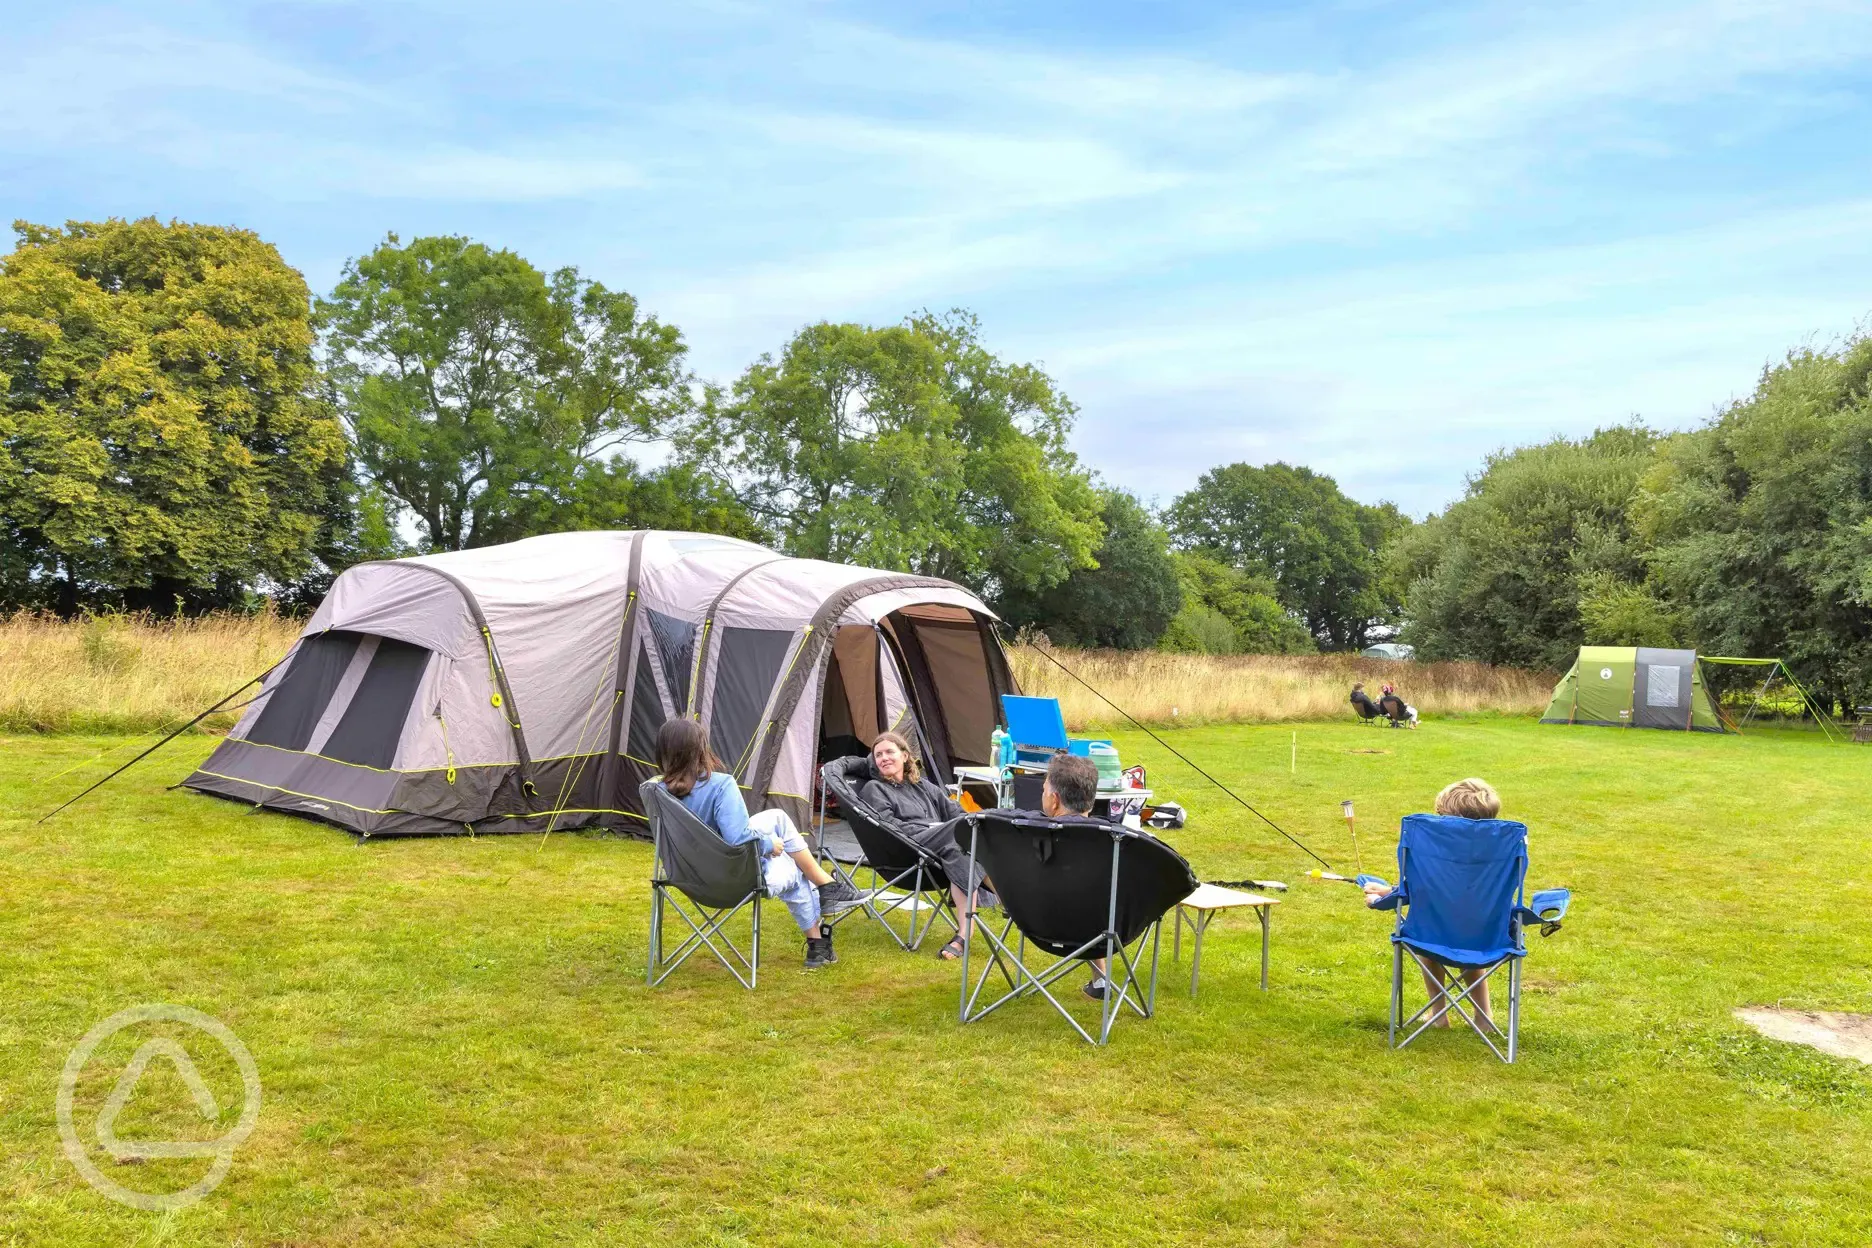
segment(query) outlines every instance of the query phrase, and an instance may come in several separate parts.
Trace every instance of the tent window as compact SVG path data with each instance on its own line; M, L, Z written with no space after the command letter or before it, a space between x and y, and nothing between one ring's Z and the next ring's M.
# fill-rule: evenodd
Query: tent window
M677 713L681 713L688 704L690 674L693 661L696 625L646 607L646 612L669 690Z
M356 632L332 630L305 639L246 737L251 742L292 750L304 750L363 638Z
M327 757L378 768L391 767L411 708L432 653L425 648L394 639L382 638L356 691L322 751Z
M714 681L713 702L709 719L712 751L727 765L739 772L757 729L760 715L769 699L795 635L792 631L728 627L721 630L721 648Z
M627 755L646 762L654 760L658 733L666 717L658 696L648 654L640 642L630 712L629 729L625 751Z

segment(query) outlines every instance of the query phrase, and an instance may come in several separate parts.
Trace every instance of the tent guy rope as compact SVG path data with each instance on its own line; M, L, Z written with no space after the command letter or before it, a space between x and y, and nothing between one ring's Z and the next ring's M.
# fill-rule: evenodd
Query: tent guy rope
M251 686L264 680L277 667L277 663L247 681L220 700L197 715L130 760L39 819L37 823L42 824L124 772L224 706Z

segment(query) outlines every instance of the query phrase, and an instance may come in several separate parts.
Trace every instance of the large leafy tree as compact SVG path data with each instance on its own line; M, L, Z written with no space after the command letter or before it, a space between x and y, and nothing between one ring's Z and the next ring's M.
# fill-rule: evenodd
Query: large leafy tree
M593 483L629 444L657 439L692 406L685 346L677 329L642 310L632 296L585 279L570 267L546 275L517 255L458 237L423 237L404 245L394 234L371 253L351 262L318 312L338 404L351 430L361 468L394 504L415 518L430 549L460 549L573 525L565 516L588 508Z
M0 262L0 600L69 611L97 603L167 609L229 604L255 583L291 581L308 573L345 454L343 431L318 393L308 290L273 247L249 231L211 226L116 219L55 228L17 223L17 248Z
M728 473L748 507L790 553L945 576L995 596L1042 591L1092 564L1101 535L1098 496L1065 443L1076 409L1040 368L1001 361L981 344L976 318L958 311L945 315L922 314L890 327L822 323L802 329L777 358L762 356L686 438L691 455Z
M1238 463L1209 470L1194 489L1175 500L1166 518L1180 548L1204 553L1239 570L1272 579L1284 606L1298 616L1322 646L1338 649L1361 647L1372 633L1395 619L1400 604L1387 593L1381 556L1388 542L1410 523L1390 503L1367 507L1343 495L1333 478L1279 462L1261 467Z
M1634 506L1637 528L1647 542L1651 588L1688 617L1698 646L1711 653L1785 657L1799 677L1827 696L1849 704L1872 699L1872 337L1861 337L1833 350L1801 350L1764 374L1755 392L1704 428L1669 440L1641 486Z
M1172 557L1181 589L1182 606L1162 636L1162 648L1175 651L1216 654L1293 654L1314 652L1317 648L1312 633L1279 602L1277 585L1265 574L1245 572L1201 552L1176 552Z
M1003 618L1017 627L1039 627L1058 645L1142 650L1156 645L1182 604L1182 595L1166 532L1139 500L1120 489L1100 490L1104 537L1095 553L1096 567L1077 569L1055 585L1037 592L1010 589L995 604Z
M1560 439L1491 456L1462 499L1401 537L1391 552L1393 582L1409 586L1405 640L1415 645L1422 659L1467 659L1549 668L1565 668L1593 625L1595 642L1665 642L1670 630L1664 609L1644 598L1644 542L1633 532L1631 510L1639 482L1652 463L1657 436L1639 426L1604 429L1581 441Z

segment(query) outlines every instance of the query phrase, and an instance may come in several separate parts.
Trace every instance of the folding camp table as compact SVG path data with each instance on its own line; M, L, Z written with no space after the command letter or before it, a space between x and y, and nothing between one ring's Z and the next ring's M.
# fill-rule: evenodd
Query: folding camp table
M1270 909L1279 903L1278 899L1210 884L1201 884L1175 908L1176 920L1173 939L1173 960L1180 960L1181 933L1187 923L1194 935L1190 994L1194 999L1197 993L1203 935L1216 914L1224 910L1247 907L1253 909L1261 927L1261 954L1260 987L1266 992L1269 982Z

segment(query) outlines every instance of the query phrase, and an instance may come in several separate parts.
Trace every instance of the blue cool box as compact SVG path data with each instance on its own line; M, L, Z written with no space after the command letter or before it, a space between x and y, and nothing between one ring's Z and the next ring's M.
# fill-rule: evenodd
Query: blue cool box
M1092 745L1113 746L1110 740L1072 738L1069 742L1069 752L1074 755L1085 757L1090 757Z
M1057 699L1009 695L1003 695L1002 699L1008 726L1008 734L1018 746L1024 749L1049 750L1066 750L1069 744L1062 713Z

